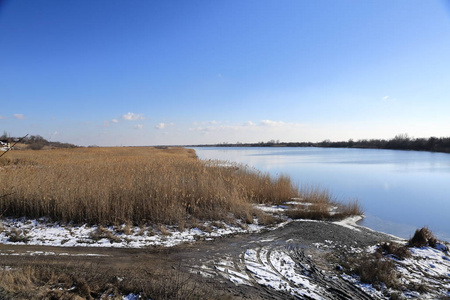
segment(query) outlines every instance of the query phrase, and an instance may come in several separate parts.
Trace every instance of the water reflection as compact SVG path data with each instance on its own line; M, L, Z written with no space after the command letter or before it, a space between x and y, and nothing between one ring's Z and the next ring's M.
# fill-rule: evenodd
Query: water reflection
M450 155L441 153L363 149L303 148L196 148L197 155L203 159L216 159L240 162L275 175L284 174L290 175L294 182L300 185L318 185L328 189L342 200L358 198L367 216L362 222L362 225L409 239L416 227L428 226L439 238L450 241L450 200L448 196L450 189Z

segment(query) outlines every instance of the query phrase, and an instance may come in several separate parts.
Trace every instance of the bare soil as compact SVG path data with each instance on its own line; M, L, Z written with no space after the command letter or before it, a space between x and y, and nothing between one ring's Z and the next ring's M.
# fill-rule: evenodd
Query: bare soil
M95 266L101 273L103 269L117 270L117 274L132 274L138 270L144 270L149 277L156 276L169 269L176 269L217 294L226 295L226 298L239 299L290 299L295 298L291 295L257 283L256 275L248 271L242 259L246 250L253 249L259 254L263 248L265 254L280 250L290 256L297 266L312 282L321 287L323 299L371 299L371 297L336 275L340 272L337 267L344 251L350 248L360 248L391 240L391 236L363 228L357 231L329 222L299 221L290 223L281 228L256 234L245 234L225 237L210 241L198 241L192 244L184 244L169 248L150 248L130 249L116 248L58 247L0 245L0 265L13 267L30 266L50 263L65 269L66 265ZM235 271L246 273L250 279L251 285L237 285L229 280L226 273ZM226 271L217 267L218 262L226 260L232 262ZM323 247L328 244L334 247Z

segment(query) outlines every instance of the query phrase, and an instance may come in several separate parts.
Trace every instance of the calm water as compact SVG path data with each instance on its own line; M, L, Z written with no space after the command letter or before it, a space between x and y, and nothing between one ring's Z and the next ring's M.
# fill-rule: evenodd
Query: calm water
M361 149L307 148L194 148L201 159L218 159L243 163L274 175L281 174L289 175L299 185L314 185L329 189L331 193L343 201L350 199L358 199L364 210L366 217L360 224L376 230L396 235L405 238L410 238L416 229L427 225L439 238L450 242L450 154L409 151L375 150Z

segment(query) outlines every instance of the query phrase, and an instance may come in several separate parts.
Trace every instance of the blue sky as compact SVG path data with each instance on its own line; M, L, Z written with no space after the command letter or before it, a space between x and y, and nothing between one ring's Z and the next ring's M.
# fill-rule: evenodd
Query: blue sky
M0 130L15 136L38 133L47 139L85 145L168 145L229 142L296 141L342 140L368 138L391 138L403 132L415 137L450 136L450 3L445 1L388 0L266 1L147 1L85 0L69 1L47 0L0 0Z

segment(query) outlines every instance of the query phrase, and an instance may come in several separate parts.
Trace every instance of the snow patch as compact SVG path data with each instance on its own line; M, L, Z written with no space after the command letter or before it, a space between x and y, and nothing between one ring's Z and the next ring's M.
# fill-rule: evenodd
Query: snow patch
M54 246L73 247L107 247L138 248L150 246L158 246L171 247L183 243L190 242L194 242L201 239L206 240L211 240L225 236L240 233L252 233L259 232L265 228L263 225L250 224L246 226L235 225L231 225L224 223L219 224L214 223L220 227L215 226L210 222L205 222L201 227L212 229L207 231L196 228L187 229L180 231L176 226L167 226L167 232L163 233L158 231L158 229L151 226L143 228L136 227L130 228L131 234L124 234L122 228L125 226L112 227L108 227L101 230L109 232L107 236L98 236L97 232L100 227L87 225L77 226L71 224L49 223L45 219L33 220L23 218L19 219L8 218L0 221L3 229L0 235L0 243L5 244Z

